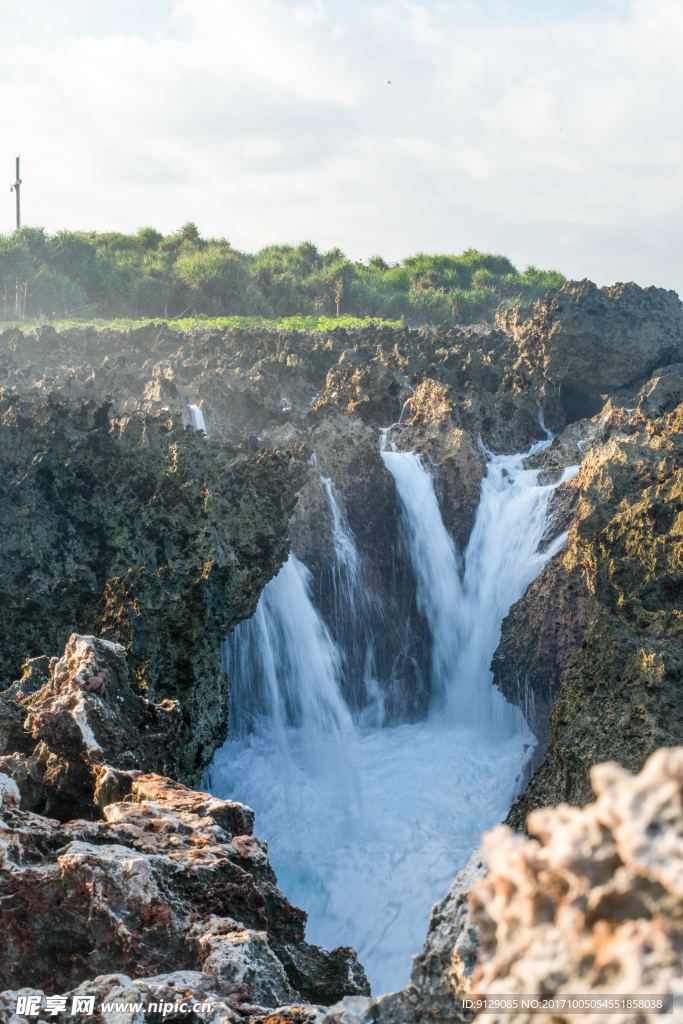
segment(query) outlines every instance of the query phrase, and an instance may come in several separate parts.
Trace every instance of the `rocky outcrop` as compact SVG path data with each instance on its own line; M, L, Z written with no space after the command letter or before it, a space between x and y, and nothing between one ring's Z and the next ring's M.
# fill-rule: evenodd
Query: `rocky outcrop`
M683 748L658 750L636 777L613 762L594 767L591 774L597 800L581 810L564 805L533 811L527 826L536 839L524 839L501 825L483 839L489 871L486 878L474 886L470 896L471 913L481 941L469 995L528 994L540 997L567 994L612 998L626 994L644 999L659 994L683 994ZM534 1015L520 1011L514 1019L542 1021L557 1019L557 1013ZM634 1019L634 1009L616 1009L609 1018L618 1022ZM566 1021L586 1021L586 1015L565 1010L560 1015ZM506 1021L510 1017L492 1011L482 1015L488 1021ZM658 1013L641 1011L638 1019L651 1020Z
M492 664L495 680L508 699L522 707L540 743L534 764L538 770L507 820L521 830L531 809L564 800L581 805L590 798L589 768L608 757L637 772L656 748L683 742L683 720L678 713L682 683L680 674L679 523L683 439L680 428L683 381L678 366L665 367L641 387L613 393L599 416L570 425L549 449L526 460L554 479L578 453L586 452L579 476L556 491L556 518L549 532L569 529L568 546L540 574L503 622L501 640Z
M220 642L230 628L253 613L262 588L287 557L287 523L305 472L300 452L253 452L209 441L182 424L180 416L114 415L110 403L78 405L54 395L44 404L30 396L0 399L0 525L4 540L0 563L0 658L6 687L18 673L27 651L35 658L61 648L72 631L92 632L125 645L133 687L153 700L180 700L183 710L183 743L177 766L182 778L197 781L225 734L229 686L220 664Z
M123 647L110 641L73 634L61 659L35 658L25 664L23 677L0 695L0 715L3 727L0 739L0 771L13 779L20 791L23 809L67 821L74 817L99 818L103 806L130 795L136 771L147 770L162 775L177 775L181 744L181 712L178 702L166 700L156 705L131 690Z
M217 654L223 634L253 611L264 583L278 570L290 542L313 572L316 596L332 628L341 630L330 506L334 493L355 536L369 585L386 647L375 652L389 717L418 718L427 706L425 627L414 607L415 586L403 550L395 490L379 454L378 429L392 425L391 442L420 452L433 468L444 519L462 550L472 529L487 447L496 452L524 449L544 436L539 417L560 437L530 461L547 480L583 460L577 479L558 487L547 539L568 529L568 545L510 613L493 667L502 690L547 730L547 755L509 819L522 830L528 809L563 799L586 803L590 765L608 756L637 771L654 748L681 742L680 544L683 384L678 363L643 377L679 355L681 307L671 292L627 286L598 290L584 282L553 292L525 318L510 314L493 332L377 327L306 334L260 329L179 333L164 325L131 331L4 332L0 337L3 551L0 555L0 646L8 685L26 651L33 656L23 677L0 698L3 785L7 804L6 984L102 992L147 985L170 993L211 991L226 1019L253 1017L276 1007L281 1020L318 1020L318 1006L349 992L354 1000L328 1012L329 1020L446 1020L473 967L476 939L464 894L472 879L460 880L433 915L429 941L405 992L373 1002L351 950L321 952L303 939L303 917L278 891L262 845L249 837L249 811L190 791L172 780L195 781L225 734L228 688ZM203 409L209 439L190 428L190 403ZM79 635L58 664L47 661L73 631ZM124 681L120 643L128 658L129 683ZM49 984L36 975L54 961Z
M446 1024L473 1019L463 1000L527 995L541 1000L569 995L590 1000L635 997L644 1002L662 996L683 997L683 748L657 750L637 776L611 762L594 767L591 774L597 800L582 809L562 805L532 812L528 824L531 840L502 825L485 835L482 849L434 909L423 953L416 957L408 988L375 1000L362 993L348 995L330 1007L292 1002L267 1008L264 1001L292 997L291 982L282 975L280 945L266 942L263 933L211 912L188 929L188 961L199 947L203 956L189 968L184 961L165 973L109 971L65 990L67 1005L63 1012L46 1019L48 988L36 985L14 986L0 994L0 1020L18 1024L26 1018L15 1014L18 996L34 997L44 1019L69 1020L74 998L93 1001L98 1012L104 1003L138 1004L152 1014L178 1019L193 1019L213 1024L371 1024ZM151 906L150 889L167 868L166 860L186 858L194 831L195 857L187 871L209 871L217 847L242 866L253 866L259 886L267 863L260 844L246 837L228 842L217 825L224 802L197 810L208 816L195 824L186 807L173 807L181 791L175 786L163 793L164 804L148 803L163 796L143 782L137 803L115 804L109 820L118 824L129 848L126 885L143 883L141 907ZM104 879L123 879L122 872L98 875L94 869L112 856L110 846L94 845L87 884L105 892ZM163 946L172 932L172 918L155 903L146 923ZM21 816L11 782L3 783L3 821ZM558 1020L558 1012L528 1014L520 1009L516 1019ZM35 870L31 890L38 913L45 913ZM633 1008L616 1008L610 1016L618 1022L634 1020ZM81 853L79 843L57 850L56 862ZM130 1008L117 1017L101 1016L135 1024L141 1018ZM565 1008L559 1016L570 1022L587 1017ZM640 1007L637 1018L648 1022L660 1013ZM155 855L149 875L140 869L151 849ZM85 1024L88 1003L80 1003L75 1019ZM491 1011L477 1016L496 1021L510 1017ZM0 836L16 839L17 827L3 827ZM147 936L144 924L136 938L141 947Z
M548 380L572 392L587 393L603 393L649 376L653 370L683 357L683 310L676 292L652 287L643 289L632 283L600 288L588 280L566 283L562 287L549 291L525 318L518 306L502 315L501 324L518 341L520 353L531 369L537 369Z
M570 655L580 647L585 633L593 623L597 614L597 602L586 585L581 570L567 572L562 551L549 564L541 575L529 585L523 597L510 610L503 622L500 641L491 664L496 684L509 701L521 708L538 743L532 762L533 769L537 768L543 759L549 740L549 721L560 692L560 680Z
M72 991L105 993L143 978L148 991L201 990L226 1000L235 1019L248 1017L260 1009L314 998L318 1004L330 1004L347 994L364 994L370 990L352 949L324 950L304 942L305 913L287 903L267 859L267 846L252 836L254 814L248 807L192 791L159 773L178 757L179 711L175 702L157 706L131 692L123 648L105 640L73 635L62 658L49 664L29 662L24 678L2 696L3 753L0 762L0 986L9 990L39 990L45 995ZM103 985L99 975L125 975Z
M387 719L424 716L429 696L421 666L428 663L428 630L415 605L411 564L404 554L394 484L379 455L379 429L404 419L391 435L399 447L419 450L434 469L445 520L462 550L473 525L486 460L476 438L496 451L526 447L544 435L538 422L539 402L550 425L559 430L565 421L556 388L527 371L514 340L497 330L484 333L448 328L374 327L306 333L261 329L176 331L163 324L130 331L43 328L32 334L9 330L0 333L0 387L10 487L5 520L15 539L0 563L11 614L0 637L8 682L27 652L37 655L59 648L74 629L106 636L125 645L132 679L152 699L179 699L186 719L181 778L195 782L222 737L228 686L217 661L220 638L240 619L251 615L263 583L277 570L286 549L286 523L299 496L289 529L293 549L312 571L321 609L346 653L347 676L363 679L362 666L346 641L335 592L336 565L329 506L319 473L332 480L354 536L375 601L367 616L367 628L382 640L375 644L375 669L387 692ZM202 408L209 440L190 429L190 403ZM304 481L300 445L318 458ZM364 705L363 686L346 691L351 705ZM29 539L31 564L20 555Z

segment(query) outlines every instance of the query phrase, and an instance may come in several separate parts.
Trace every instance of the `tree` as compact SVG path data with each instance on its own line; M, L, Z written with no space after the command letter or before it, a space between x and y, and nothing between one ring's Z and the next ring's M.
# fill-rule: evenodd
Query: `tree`
M336 303L336 313L338 317L340 313L340 304L348 284L352 281L356 274L356 268L350 261L343 259L332 265L327 272L325 280L328 288L333 296Z

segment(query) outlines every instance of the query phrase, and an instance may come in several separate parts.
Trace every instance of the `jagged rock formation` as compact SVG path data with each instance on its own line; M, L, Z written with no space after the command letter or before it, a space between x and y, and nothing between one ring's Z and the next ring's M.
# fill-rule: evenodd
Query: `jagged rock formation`
M242 1018L267 1007L303 1000L328 1005L346 994L369 992L364 973L351 949L324 950L304 942L305 913L291 906L280 891L267 857L267 846L252 836L254 813L247 807L190 790L157 773L178 757L179 709L172 701L157 707L130 691L123 648L105 640L73 635L62 658L48 666L29 662L24 678L3 695L1 710L3 752L0 762L0 986L11 990L32 989L61 994L79 986L88 993L96 976L123 973L128 979L147 978L150 986L203 985L230 1000L231 1012ZM23 751L39 740L32 754Z
M656 748L680 743L683 738L683 718L681 714L682 667L680 514L683 483L683 435L681 428L683 380L676 367L664 369L635 394L612 397L606 413L594 419L592 445L576 479L563 488L570 496L565 504L571 526L567 550L555 558L510 611L493 664L495 678L508 697L516 701L515 690L525 684L537 694L537 734L549 740L544 760L508 820L521 829L530 810L562 800L581 805L590 798L589 769L608 757L637 772ZM542 726L549 716L549 733L542 735Z
M319 479L320 471L334 480L386 624L375 652L378 674L395 685L386 704L424 714L428 695L417 667L427 661L427 627L415 611L411 567L402 550L394 484L379 455L378 430L404 417L394 441L424 454L435 468L446 523L462 549L473 525L485 460L476 438L497 451L525 447L544 435L538 423L539 401L553 430L565 423L558 390L520 363L517 342L500 332L376 327L305 334L261 329L179 332L164 325L131 331L43 328L32 334L9 329L0 334L0 386L9 479L6 522L17 538L0 564L14 617L0 634L0 656L7 660L6 680L13 678L23 656L52 652L73 630L102 634L126 645L132 675L152 698L180 699L193 740L183 758L183 778L194 782L220 740L227 687L217 663L218 636L252 611L262 585L276 571L285 551L284 521L291 514L294 490L300 495L289 530L294 549L313 572L323 612L332 623L334 555L327 498ZM273 454L303 445L318 456L305 484L290 458ZM189 430L189 403L203 408L209 442ZM226 594L226 571L237 584L230 547L244 578L237 593ZM36 523L30 556L22 558L26 523ZM46 535L41 533L43 508L53 517ZM35 611L18 621L18 607Z
M592 779L597 799L582 810L565 805L534 811L528 823L533 839L522 838L503 824L484 836L484 846L434 909L423 953L417 957L407 989L375 1000L364 994L349 995L328 1008L310 1003L269 1009L254 1002L254 986L268 999L291 994L273 961L281 956L277 945L272 956L259 934L209 914L189 931L191 950L201 945L207 956L198 966L151 975L108 972L65 992L70 1008L73 995L94 997L98 1010L102 1002L170 1004L169 1019L187 1019L187 1012L173 1013L173 1003L198 1004L193 1019L210 1024L304 1024L450 1024L473 1019L463 1008L463 998L521 994L543 997L571 994L594 999L628 995L645 999L664 994L683 995L683 748L658 750L637 776L611 762L592 768ZM115 804L114 822L124 822L127 812L138 827L132 844L133 827L129 824L128 843L144 853L149 845L184 856L181 835L159 829L159 811L169 815L165 822L193 824L191 815L172 806L179 790L164 793L165 805L145 803L156 794L143 788L141 803ZM14 1014L17 994L35 995L44 1007L46 990L28 986L0 992L0 1019L15 1024L25 1019ZM213 821L200 823L210 843L202 846L204 860L209 860L222 836ZM533 1015L540 1024L550 1020L581 1021L599 1016L565 1012ZM20 816L10 782L3 787L3 817ZM634 1009L611 1013L617 1024L634 1019ZM220 819L223 801L197 811ZM157 909L152 916L158 934L164 936L162 915ZM638 1019L648 1022L660 1014L639 1010ZM510 1018L494 1012L479 1015L496 1022ZM231 844L261 847L246 837ZM133 1012L115 1019L135 1023ZM520 1011L514 1019L531 1020L533 1016ZM75 1015L76 1021L85 1024L85 1012ZM95 847L99 856L110 847Z
M501 321L519 344L520 352L530 367L538 369L549 381L575 392L600 394L649 376L655 368L674 362L683 355L683 311L676 292L651 287L643 289L632 283L600 288L588 280L568 282L560 288L549 291L525 318L517 306L503 314Z
M502 825L484 837L484 850L490 873L470 893L472 917L482 939L470 992L490 996L500 993L620 995L683 994L683 748L658 750L636 777L612 762L593 767L591 774L597 800L581 810L564 805L532 812L527 826L536 839L526 840ZM634 1020L634 1010L623 1010L610 1015L615 1022ZM514 1019L544 1021L557 1018L557 1014L534 1016L521 1012ZM586 1015L562 1012L563 1021L586 1021ZM485 1019L505 1021L509 1017L489 1012ZM654 1019L657 1013L640 1012L639 1019Z
M73 634L61 659L40 657L25 663L23 677L0 694L0 771L13 780L20 792L23 810L43 814L63 822L73 818L100 819L103 807L115 800L122 800L131 793L134 775L144 769L162 775L177 775L181 743L181 711L177 701L165 700L158 705L134 693L130 686L125 656L120 645Z
M560 437L529 464L553 481L565 466L584 462L578 477L557 490L551 535L569 529L569 543L510 612L493 666L500 686L517 703L534 690L536 730L548 753L509 820L524 829L527 809L563 799L586 802L590 766L608 756L637 771L656 747L681 742L680 544L683 366L661 364L683 357L680 304L671 293L628 285L599 290L584 281L549 294L529 316L505 315L495 331L375 328L308 335L259 329L178 333L163 325L129 332L83 330L0 334L0 425L3 479L0 515L7 540L0 555L0 649L8 685L26 651L34 657L22 679L0 698L7 815L13 815L10 873L32 872L26 907L49 907L53 890L75 905L73 934L86 934L84 975L59 975L61 986L100 985L98 992L139 983L130 966L141 951L160 991L211 990L224 1001L224 1020L257 1015L254 990L262 1006L305 1000L310 1008L281 1012L282 1020L312 1020L339 985L357 999L329 1019L360 1019L375 1012L349 950L322 955L302 941L301 919L278 892L253 840L245 854L220 808L167 779L194 781L224 736L229 684L219 668L218 649L223 633L254 610L261 589L286 557L287 538L314 573L317 598L332 623L334 559L328 499L319 474L333 478L382 612L385 649L376 651L379 677L399 679L386 704L406 717L423 715L428 696L418 668L427 661L424 624L414 609L414 583L401 547L395 490L378 452L378 428L393 423L392 441L431 460L445 523L463 549L472 527L486 460L477 438L495 452L526 448L543 436L537 413ZM382 1003L386 1021L420 1021L451 1012L474 946L462 945L462 965L451 962L466 914L461 881L434 914L429 944L407 991ZM103 915L80 895L96 878L122 878L131 856L142 859L146 895L171 907L170 916L144 918L125 885ZM97 633L127 652L132 688L124 688L116 647L93 648L99 669L81 673L46 661L72 631ZM205 874L200 888L188 889L170 850ZM188 403L203 408L209 439L190 429ZM105 965L99 959L99 928L117 955ZM66 845L79 844L72 863L59 860ZM6 984L38 984L33 978L10 977ZM9 964L20 939L10 936ZM33 957L45 966L55 950ZM217 899L202 904L207 887ZM94 982L98 969L112 977Z
M114 416L109 402L69 402L53 392L45 403L33 394L11 397L0 398L0 523L4 545L0 561L0 665L6 686L18 673L27 652L37 657L61 648L72 631L94 632L126 646L133 685L154 700L179 700L182 706L183 740L178 769L185 780L197 782L226 732L228 684L220 665L219 645L226 631L254 611L261 590L287 557L287 523L305 472L300 452L253 452L206 441L177 417L140 414Z

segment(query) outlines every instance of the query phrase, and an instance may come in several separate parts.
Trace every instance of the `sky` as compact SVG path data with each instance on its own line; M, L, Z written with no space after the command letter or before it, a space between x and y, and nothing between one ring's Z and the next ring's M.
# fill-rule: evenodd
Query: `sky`
M252 252L269 243L312 240L322 249L339 246L354 260L379 254L392 262L419 251L457 253L468 247L504 253L521 269L530 263L608 285L623 279L683 291L683 2L677 0L308 0L61 0L0 0L0 93L3 105L0 159L7 187L0 213L0 232L14 227L14 158L21 153L23 223L60 228L132 231L150 224L167 233L192 219L204 236L226 237L239 249Z

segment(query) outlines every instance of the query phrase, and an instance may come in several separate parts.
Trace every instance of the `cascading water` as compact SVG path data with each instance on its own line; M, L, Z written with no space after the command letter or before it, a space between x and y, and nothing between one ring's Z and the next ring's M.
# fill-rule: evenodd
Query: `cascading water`
M381 727L384 721L385 694L375 676L373 641L370 624L382 624L383 610L379 601L367 583L363 563L356 546L354 536L349 526L344 509L340 505L333 481L321 474L320 479L330 507L331 530L335 551L335 563L332 567L333 579L333 608L335 635L345 654L343 669L347 675L345 691L353 699L356 709L360 708L359 719L363 724ZM362 698L360 692L362 682Z
M206 434L206 428L203 413L200 407L193 405L187 405L190 412L192 425L195 430L201 430Z
M515 717L513 709L504 700L497 689L482 684L492 678L488 669L500 635L500 625L511 604L518 599L550 558L566 543L566 533L559 536L541 553L538 549L546 527L548 500L557 485L537 486L537 472L523 470L523 459L551 444L552 436L523 453L497 456L490 454L474 527L463 559L464 573L453 541L443 525L431 478L417 454L383 450L382 458L395 479L404 514L407 539L416 576L418 605L428 619L433 639L432 671L434 703L441 704L449 719L478 724L496 719ZM561 481L572 475L569 469Z
M442 896L479 841L481 832L502 820L513 800L534 740L523 718L492 686L489 667L505 612L566 538L560 536L542 553L538 552L553 486L538 486L536 472L523 470L523 455L490 457L474 529L463 560L443 525L431 478L416 454L386 451L381 454L397 485L417 588L417 598L432 635L432 704L426 721L380 728L378 718L352 717L341 696L342 658L310 597L310 574L293 556L263 592L255 618L237 627L223 649L232 681L231 736L213 761L210 787L216 795L244 801L257 809L257 835L269 841L271 859L287 897L309 913L308 940L325 946L354 945L376 993L398 989L407 983L411 955L419 951L433 902ZM338 566L358 601L360 561L331 482L322 480L328 494Z

